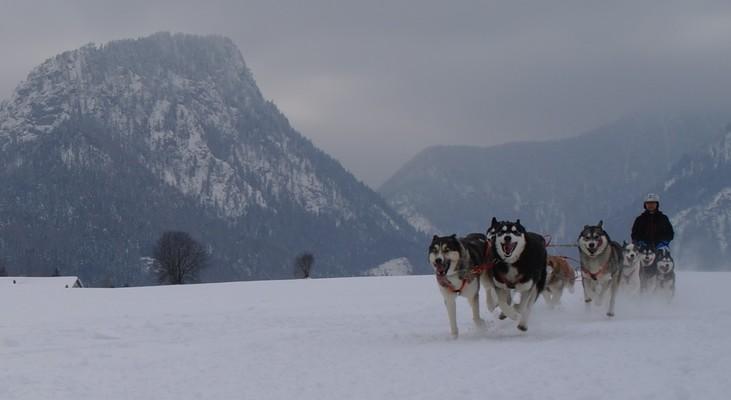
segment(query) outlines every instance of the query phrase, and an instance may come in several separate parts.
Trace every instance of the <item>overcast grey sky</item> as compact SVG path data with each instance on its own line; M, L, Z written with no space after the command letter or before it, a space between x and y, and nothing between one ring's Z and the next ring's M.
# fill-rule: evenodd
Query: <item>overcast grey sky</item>
M436 144L490 145L515 140L544 139L573 135L647 108L723 107L731 103L731 1L517 1L350 1L316 0L208 1L132 0L102 1L0 0L0 98L5 99L34 66L56 54L88 43L143 36L159 31L226 35L239 46L265 97L274 101L288 117L293 126L339 160L359 178L375 188L424 147Z

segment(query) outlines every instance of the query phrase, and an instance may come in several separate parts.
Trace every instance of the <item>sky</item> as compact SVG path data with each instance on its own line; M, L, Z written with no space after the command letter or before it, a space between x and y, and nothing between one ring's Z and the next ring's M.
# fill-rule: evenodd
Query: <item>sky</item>
M276 103L297 130L340 161L355 176L376 189L404 163L428 146L450 144L487 146L518 140L546 140L576 135L627 116L648 110L724 108L731 104L731 1L550 1L334 0L177 1L163 0L28 0L20 1L0 0L0 99L6 99L34 66L58 53L90 43L145 36L160 31L224 35L236 42L265 97Z

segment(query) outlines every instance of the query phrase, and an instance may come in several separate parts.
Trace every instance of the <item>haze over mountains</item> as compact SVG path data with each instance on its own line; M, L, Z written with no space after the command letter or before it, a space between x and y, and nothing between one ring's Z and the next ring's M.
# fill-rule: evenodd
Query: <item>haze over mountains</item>
M688 155L675 164L662 186L662 196L678 203L677 211L672 216L672 222L675 226L677 239L676 255L689 265L695 265L697 269L710 270L725 269L731 254L730 242L731 238L731 126L727 126L724 131L699 150Z
M381 197L296 131L274 104L264 98L234 43L223 37L160 33L148 37L87 46L52 57L32 71L0 109L0 260L11 274L47 275L54 271L81 276L88 284L149 284L151 247L164 230L185 230L209 248L212 265L202 274L205 281L290 278L294 257L305 250L316 254L315 276L358 276L399 257L400 271L429 272L423 256L428 234L483 232L490 217L519 218L532 230L553 236L554 241L573 242L581 226L603 219L616 240L628 238L630 225L648 190L662 193L662 208L672 217L679 233L673 249L689 268L718 268L728 254L729 211L729 135L722 127L729 122L728 113L671 113L639 114L569 140L512 143L493 147L443 146L428 148L411 160L380 188Z
M55 56L36 68L0 108L0 247L0 254L11 273L46 274L58 267L61 273L79 275L92 284L108 280L118 284L144 282L152 245L164 230L185 230L209 248L212 266L204 272L204 280L291 278L293 257L306 250L316 254L316 276L357 275L388 260L404 256L415 259L419 235L375 193L292 128L274 104L264 99L235 44L223 37L160 33L140 39L115 41L101 46L90 45Z
M492 147L444 146L428 148L411 160L379 189L383 196L416 227L425 232L439 231L445 233L483 231L490 217L521 219L531 230L552 236L554 242L573 243L582 226L604 220L614 240L628 240L632 221L642 210L642 199L647 192L661 193L661 209L672 218L678 229L678 237L672 247L688 269L725 265L728 243L725 233L731 229L731 220L728 216L728 194L731 190L728 134L720 135L730 119L727 113L655 113L636 115L574 138L541 142L514 143Z

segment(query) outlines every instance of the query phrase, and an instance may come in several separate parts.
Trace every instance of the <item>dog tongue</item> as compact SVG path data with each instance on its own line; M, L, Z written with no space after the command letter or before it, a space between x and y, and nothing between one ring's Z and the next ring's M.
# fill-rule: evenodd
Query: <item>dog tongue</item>
M502 246L503 252L508 255L511 254L517 245L517 243L513 242L509 243L503 243Z
M448 267L443 262L437 261L436 264L436 269L438 274L442 275L446 274Z

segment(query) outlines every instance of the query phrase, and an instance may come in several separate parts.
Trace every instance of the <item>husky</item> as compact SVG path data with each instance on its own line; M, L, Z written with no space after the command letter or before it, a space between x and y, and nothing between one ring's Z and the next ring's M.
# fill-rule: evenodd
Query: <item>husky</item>
M527 232L520 222L498 221L493 217L488 233L494 257L494 264L487 272L485 282L495 290L501 311L508 317L514 320L519 320L518 329L527 332L530 313L534 303L543 290L546 282L546 273L547 257L544 238L534 233ZM520 293L520 303L516 305L517 311L511 303L513 291Z
M596 225L585 225L578 238L578 243L582 275L582 282L584 290L584 299L588 310L592 300L598 306L602 305L606 292L610 291L609 305L606 315L613 318L617 290L620 283L622 249L620 245L612 240L603 228L603 220Z
M620 290L622 294L631 297L637 297L640 293L641 286L640 277L640 255L638 247L632 243L627 243L625 240L622 247L622 262Z
M435 234L429 248L428 257L430 263L434 269L437 282L447 310L452 338L458 338L458 330L456 322L456 297L461 296L467 298L472 310L473 321L478 326L484 326L485 322L480 318L479 303L480 271L476 270L483 264L487 244L485 235L477 233L469 235L463 238L458 238L454 235L440 237Z
M565 257L559 256L547 255L547 278L545 288L542 294L544 299L550 308L554 308L559 305L564 289L568 289L569 293L574 293L575 274L574 269L570 266Z
M657 267L656 263L657 255L656 250L648 246L641 246L639 250L640 256L640 271L641 293L653 293L655 288L657 273Z
M654 293L662 295L668 302L674 297L675 289L675 282L674 261L668 249L662 249L657 252L656 261L657 274L655 284Z

